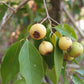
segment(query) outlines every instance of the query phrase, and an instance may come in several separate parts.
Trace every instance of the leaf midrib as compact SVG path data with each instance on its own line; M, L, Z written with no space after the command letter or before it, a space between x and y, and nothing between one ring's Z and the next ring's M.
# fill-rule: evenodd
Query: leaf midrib
M29 64L31 65L31 64L29 54L28 43L29 45L28 39L27 41L27 46L28 52ZM31 71L31 66L30 67L29 70L30 68L30 75L32 74ZM30 78L31 82L31 84L33 84L31 79L33 78ZM32 76L30 76L30 77L31 77Z

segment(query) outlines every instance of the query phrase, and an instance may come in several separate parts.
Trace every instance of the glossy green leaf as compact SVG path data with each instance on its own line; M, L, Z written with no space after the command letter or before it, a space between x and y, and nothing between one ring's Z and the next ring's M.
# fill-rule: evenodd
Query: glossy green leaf
M34 40L34 46L38 49L41 42L42 42L42 38L41 40Z
M30 26L29 24L27 28L28 32L29 32L32 25L31 23Z
M51 31L50 28L45 29L47 30L47 33L44 39L46 41L50 41L50 35Z
M46 73L46 72L48 68L48 67L47 63L43 60L43 61L44 73Z
M53 84L56 84L56 79L55 68L51 69L47 69L47 70L46 74L48 78L52 81Z
M20 70L21 75L25 78L26 82L26 84L41 84L42 79L44 75L43 64L42 58L37 49L27 40L26 40L20 52L19 56Z
M13 83L14 84L26 84L25 80L24 79L20 79L18 80Z
M61 34L69 37L73 40L77 40L76 34L73 28L70 26L66 24L63 24L59 25L55 27L54 28Z
M9 83L12 79L19 71L19 63L18 58L21 47L23 43L23 41L19 41L15 43L8 49L8 51L6 53L1 65L1 74L2 80L2 84L9 84Z
M84 77L84 70L82 69L78 70L75 70L75 72L76 72L80 75Z
M72 82L73 80L74 84L84 84L84 81L76 75L73 75L72 78Z
M53 68L54 64L54 53L53 51L50 55L44 56L43 57L45 61L50 69Z
M66 68L66 62L63 62L63 67L64 67L61 71L62 77L64 80L63 84L69 84L68 78L67 80L65 73L66 74L65 72Z
M77 59L73 59L73 62L78 65L80 66L80 63L79 65L78 61L75 60Z
M58 38L56 38L56 45L54 49L54 59L55 67L56 77L57 81L56 79L56 84L58 84L59 77L60 75L63 62L63 54L62 50L59 49L58 44Z

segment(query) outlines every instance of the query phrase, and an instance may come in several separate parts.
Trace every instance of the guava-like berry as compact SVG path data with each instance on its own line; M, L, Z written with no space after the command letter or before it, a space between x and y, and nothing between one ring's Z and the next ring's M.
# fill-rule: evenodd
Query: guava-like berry
M82 44L83 48L83 53L84 51L84 38L80 43Z
M84 38L80 43L83 45L84 45Z
M31 37L36 40L39 40L43 38L44 36L45 38L46 33L46 29L44 25L37 23L39 24L35 24L31 27L29 32Z
M43 55L50 55L53 50L53 46L50 42L46 41L42 41L42 42L39 46L39 52Z
M72 40L68 37L64 36L65 37L61 37L59 40L59 43L58 44L60 49L63 50L69 50L71 48L72 44Z
M69 52L70 56L75 57L76 57L80 56L83 52L83 47L80 43L76 42L73 42L72 46Z
M63 57L64 60L67 61L71 61L75 58L70 56L69 56L68 52L67 54L66 52Z

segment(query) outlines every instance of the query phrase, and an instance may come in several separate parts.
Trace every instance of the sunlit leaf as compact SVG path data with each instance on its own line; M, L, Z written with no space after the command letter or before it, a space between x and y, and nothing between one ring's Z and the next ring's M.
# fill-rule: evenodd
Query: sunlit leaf
M56 77L57 81L56 79L56 84L58 84L59 77L60 75L63 62L63 52L59 49L58 44L58 38L56 38L56 45L54 49L54 59L55 67Z
M50 80L51 80L53 84L56 84L56 79L55 68L51 69L47 69L46 75L47 75Z
M73 80L74 84L84 84L84 81L76 75L73 75L72 78L72 82Z
M37 49L27 40L26 40L20 52L19 56L20 70L21 75L23 76L26 81L26 84L41 84L42 79L44 75L43 64L42 58Z
M59 39L62 35L60 33L56 31L55 34Z
M51 38L51 41L55 47L56 44L56 35L54 33Z
M25 80L24 79L20 79L18 80L13 83L14 84L26 84Z
M9 83L12 79L19 71L19 63L18 58L21 47L23 43L23 41L19 41L15 43L8 49L8 51L6 53L1 65L1 74L2 80L2 84L9 84Z
M73 40L77 40L76 34L73 28L70 26L66 24L61 24L63 25L58 25L55 27L54 28L61 34L65 36L69 37Z

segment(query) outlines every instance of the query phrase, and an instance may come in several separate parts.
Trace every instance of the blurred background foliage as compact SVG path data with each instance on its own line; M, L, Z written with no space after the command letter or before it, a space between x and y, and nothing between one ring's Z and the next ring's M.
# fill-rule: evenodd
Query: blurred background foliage
M5 53L10 45L19 40L26 37L29 34L25 31L29 31L27 29L28 26L32 26L30 25L36 23L41 22L42 19L46 17L46 14L43 3L43 0L31 0L25 5L14 15L6 26L0 30L0 62L1 64L2 55L3 57ZM60 10L61 12L57 14L56 13L54 14L53 12L59 12L59 10L60 9L57 9L61 7L54 7L53 9L53 2L58 4L60 6L58 3L60 1L60 4L64 4L63 6L65 7L72 16L74 19L78 27L84 32L84 0L50 0L46 0L47 6L51 17L53 18L60 23L66 23L72 26L73 27L72 23L69 20L66 15L63 11L64 10ZM0 26L2 22L2 20L4 16L7 11L8 10L8 16L9 14L10 16L11 10L9 10L5 5L1 4L0 5ZM8 5L9 3L9 1L11 2L10 5L15 8L17 7L20 2L24 1L24 0L0 0L1 1L5 1ZM84 58L84 54L80 57L76 59L78 60L82 67L83 66L84 68L84 64L83 60L84 62L83 56ZM74 27L76 34L77 32L77 37L79 42L83 39L79 34L79 33ZM49 25L48 21L47 21L43 23L46 27L49 27ZM59 19L57 19L58 16ZM54 18L55 16L56 18ZM57 25L56 23L55 25Z

